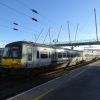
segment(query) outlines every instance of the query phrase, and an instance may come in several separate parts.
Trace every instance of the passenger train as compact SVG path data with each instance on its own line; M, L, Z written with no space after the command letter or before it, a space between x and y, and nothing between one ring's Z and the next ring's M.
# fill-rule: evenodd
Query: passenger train
M17 42L13 42L6 45L4 51L2 61L2 67L8 69L29 69L40 68L47 67L55 63L57 64L66 62L71 59L75 57L79 57L82 56L82 51L67 49L62 48L48 45L40 44L32 42L22 41L15 41Z
M3 48L0 48L0 65L1 67L1 63L3 52Z

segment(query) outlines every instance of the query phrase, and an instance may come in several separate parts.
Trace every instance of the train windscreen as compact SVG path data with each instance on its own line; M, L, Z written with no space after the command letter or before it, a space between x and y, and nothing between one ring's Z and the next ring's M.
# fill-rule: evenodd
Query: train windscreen
M22 54L21 49L20 47L19 47L5 47L3 55L3 58L21 58L21 52Z

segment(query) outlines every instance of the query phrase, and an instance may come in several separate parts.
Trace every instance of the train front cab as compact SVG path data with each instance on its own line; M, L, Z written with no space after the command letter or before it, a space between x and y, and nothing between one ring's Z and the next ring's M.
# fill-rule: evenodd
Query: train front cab
M29 70L34 67L34 61L33 63L34 59L34 53L33 55L34 51L33 53L34 49L33 51L33 46L29 44L20 42L21 43L17 42L16 43L12 43L7 45L4 50L2 62L2 65L4 69L8 69L13 70L14 68L14 70L18 69L22 70L20 69L24 70L22 69L28 70L29 68Z
M17 45L7 45L4 50L2 61L2 64L3 68L9 68L7 69L14 68L20 68L21 64L22 53L22 49L21 46Z

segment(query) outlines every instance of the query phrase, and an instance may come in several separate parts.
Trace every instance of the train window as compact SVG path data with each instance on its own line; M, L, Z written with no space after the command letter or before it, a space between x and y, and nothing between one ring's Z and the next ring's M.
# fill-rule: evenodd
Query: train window
M50 57L50 51L49 53L49 59Z
M75 54L73 54L73 57L75 57Z
M28 61L32 61L32 48L28 48L27 50L28 56Z
M52 59L56 58L55 57L54 53L52 53Z
M37 57L39 60L39 51L37 51Z
M57 53L55 51L55 59L57 59Z
M58 58L62 58L62 53L58 53Z
M19 57L19 48L17 47L15 47L11 49L12 53L11 51L11 56L14 57Z
M3 53L3 49L0 49L0 55L1 57Z
M70 53L67 53L67 57L70 58L71 54L70 56Z
M70 56L72 59L74 57L73 53L71 53Z
M4 50L3 56L4 58L8 57L13 58L21 58L21 48L19 47L6 47Z
M48 54L41 54L41 58L45 58L44 59L48 58Z
M4 49L3 57L9 57L10 49L11 48L7 47Z
M66 57L66 53L63 53L63 57L65 58Z
M74 55L77 57L80 55L77 53Z

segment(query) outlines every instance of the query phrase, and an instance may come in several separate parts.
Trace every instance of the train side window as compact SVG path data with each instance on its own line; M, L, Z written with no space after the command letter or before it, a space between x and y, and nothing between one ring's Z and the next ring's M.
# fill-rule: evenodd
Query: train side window
M63 57L65 58L66 57L66 53L63 53Z
M27 48L28 57L27 55L28 61L32 61L32 48Z
M70 57L73 58L73 53L71 53Z
M45 58L44 59L48 58L48 54L41 54L41 58Z
M50 57L50 51L49 53L49 59Z
M57 53L55 51L55 59L57 59Z
M62 58L62 53L58 53L58 58Z
M37 51L37 57L39 60L39 51Z
M54 59L54 55L55 56L53 52L51 56L52 56L52 59Z
M48 52L41 52L41 58L45 59L49 57L49 56Z
M70 58L70 53L67 53L67 57Z

